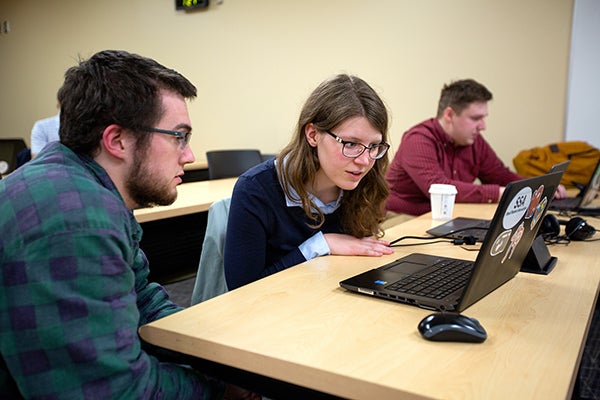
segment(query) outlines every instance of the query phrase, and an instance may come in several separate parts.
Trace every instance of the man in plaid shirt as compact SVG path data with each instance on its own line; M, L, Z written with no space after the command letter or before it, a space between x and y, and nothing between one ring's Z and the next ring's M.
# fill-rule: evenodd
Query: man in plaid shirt
M207 378L186 366L161 361L143 348L138 333L139 326L181 310L158 284L148 282L149 263L139 245L142 232L132 213L134 208L173 203L185 164L195 161L188 143L192 129L185 101L196 97L196 88L180 74L150 59L122 51L101 51L67 71L59 100L61 106L60 141L47 146L37 157L0 182L0 397L44 399L73 398L123 398L202 399L228 397L255 397L252 393Z

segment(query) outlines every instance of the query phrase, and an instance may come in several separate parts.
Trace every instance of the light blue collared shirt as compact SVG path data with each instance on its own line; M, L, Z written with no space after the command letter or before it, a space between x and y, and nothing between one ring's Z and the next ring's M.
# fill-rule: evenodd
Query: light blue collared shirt
M300 245L299 249L307 261L320 256L321 256L330 254L330 250L324 237L323 233L319 231ZM341 189L338 197L335 201L325 204L320 199L309 193L309 197L321 212L326 215L332 213L339 208L341 200L343 196L343 192ZM301 207L302 204L296 191L292 187L288 187L292 198L286 196L286 206L291 207Z

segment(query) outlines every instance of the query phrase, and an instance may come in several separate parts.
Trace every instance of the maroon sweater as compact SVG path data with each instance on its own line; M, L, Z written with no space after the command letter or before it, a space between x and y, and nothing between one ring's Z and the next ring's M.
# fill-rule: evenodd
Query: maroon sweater
M523 178L510 171L497 156L490 146L481 135L477 135L474 144L469 146L456 146L450 137L442 128L437 119L433 118L412 127L403 135L401 143L389 168L387 178L390 188L390 195L386 204L386 210L413 215L420 215L430 211L429 186L434 183L449 184L455 185L458 191L455 201L461 203L489 203L498 201L499 186L505 186L510 182ZM481 183L474 183L477 177Z

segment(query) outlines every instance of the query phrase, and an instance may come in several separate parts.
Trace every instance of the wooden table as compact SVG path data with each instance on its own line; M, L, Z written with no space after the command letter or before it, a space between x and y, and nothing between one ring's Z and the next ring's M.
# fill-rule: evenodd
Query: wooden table
M226 179L211 180L186 183L178 186L178 196L175 202L168 206L160 206L135 210L134 214L139 223L200 212L207 211L212 203L221 199L231 196L237 178L228 178Z
M184 165L184 171L192 171L202 169L208 169L208 162L205 160L201 160L193 163L191 163Z
M187 278L193 275L197 270L204 238L208 209L216 201L231 196L237 177L227 179L211 180L183 183L178 186L178 196L175 202L168 206L160 206L135 210L134 214L136 218L142 225L144 233L140 246L144 251L150 263L151 279L163 284Z
M596 299L600 280L599 242L573 242L567 246L552 246L549 251L559 259L556 267L549 276L522 273L464 311L465 315L477 318L487 330L489 339L480 344L430 342L422 339L417 331L417 323L431 312L419 308L348 292L338 286L339 281L412 252L424 252L474 259L477 254L447 243L397 248L395 254L379 258L336 256L321 257L288 269L140 328L140 335L151 343L183 353L345 398L368 399L401 399L431 398L456 399L570 399ZM410 234L422 234L434 224L427 214L387 230L387 237L391 239ZM454 216L491 218L496 205L456 204Z

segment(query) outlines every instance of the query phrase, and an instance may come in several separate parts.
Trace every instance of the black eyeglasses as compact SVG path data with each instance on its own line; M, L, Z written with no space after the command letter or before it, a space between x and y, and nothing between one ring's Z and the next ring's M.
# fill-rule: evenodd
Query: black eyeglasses
M376 144L368 146L362 145L364 144L349 141L345 141L335 134L327 130L326 133L332 136L335 140L343 145L342 150L342 154L347 157L352 158L356 158L362 155L366 149L368 150L368 154L371 159L376 160L381 158L385 155L391 145L384 143Z
M169 135L174 136L178 139L179 145L182 151L188 145L191 137L191 132L174 131L156 128L144 128L145 131L153 133L160 133Z

